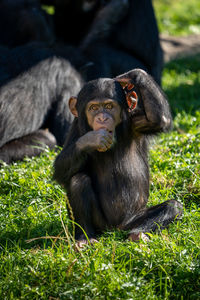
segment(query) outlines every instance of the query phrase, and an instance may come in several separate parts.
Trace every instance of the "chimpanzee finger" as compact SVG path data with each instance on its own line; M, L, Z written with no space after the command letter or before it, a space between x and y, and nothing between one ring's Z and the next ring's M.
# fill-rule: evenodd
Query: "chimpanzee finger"
M101 144L99 148L96 149L100 152L106 152L108 150L107 146L102 144L102 146Z
M113 134L110 132L106 130L102 129L101 130L101 135L102 133L101 138L102 143L106 144L109 143L107 144L112 144L113 140Z
M101 143L100 147L97 149L99 152L104 152L107 151L111 146L113 144L105 140L102 140Z
M106 152L107 150L107 148L98 148L97 151L100 152Z
M109 149L111 145L108 141L105 140L102 140L100 147L103 149L105 148L107 151L108 147Z
M110 135L105 136L105 140L108 144L112 144L113 142L113 138L112 134L108 134Z

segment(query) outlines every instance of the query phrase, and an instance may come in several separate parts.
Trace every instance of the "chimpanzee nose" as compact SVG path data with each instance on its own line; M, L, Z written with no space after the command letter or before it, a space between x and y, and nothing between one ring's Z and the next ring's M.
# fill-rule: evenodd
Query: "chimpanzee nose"
M108 116L106 114L102 113L101 112L98 116L97 120L99 120L97 121L103 123L106 122L108 120Z

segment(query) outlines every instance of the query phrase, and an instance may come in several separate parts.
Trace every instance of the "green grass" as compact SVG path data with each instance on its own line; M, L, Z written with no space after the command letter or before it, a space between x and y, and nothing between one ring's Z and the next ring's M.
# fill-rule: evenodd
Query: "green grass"
M161 32L166 34L173 35L181 35L196 34L200 34L200 1L196 0L188 0L190 1L182 0L178 0L174 1L170 0L153 0L154 5L159 28Z
M174 128L170 133L161 135L152 142L150 154L151 178L149 205L154 205L169 199L176 199L182 202L184 206L184 214L181 220L171 225L169 229L153 235L148 243L144 242L136 243L129 242L125 233L117 231L104 233L97 244L93 246L88 245L83 251L75 251L72 236L73 226L68 217L65 202L65 194L61 187L52 181L53 162L57 153L53 151L46 151L43 155L7 166L0 168L0 299L50 299L145 299L173 299L200 299L200 236L199 232L200 220L200 89L200 55L185 59L177 60L167 64L164 68L162 86L168 96L174 119ZM173 12L173 6L180 1L171 2L169 9ZM188 1L181 1L187 6ZM196 9L199 3L195 1Z

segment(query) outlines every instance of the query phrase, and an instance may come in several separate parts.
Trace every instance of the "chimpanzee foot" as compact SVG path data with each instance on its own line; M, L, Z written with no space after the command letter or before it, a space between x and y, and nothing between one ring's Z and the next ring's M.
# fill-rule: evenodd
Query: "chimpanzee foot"
M137 233L131 233L128 238L129 238L130 242L131 241L137 242L141 240L144 241L148 242L149 241L149 237L145 234L141 232Z

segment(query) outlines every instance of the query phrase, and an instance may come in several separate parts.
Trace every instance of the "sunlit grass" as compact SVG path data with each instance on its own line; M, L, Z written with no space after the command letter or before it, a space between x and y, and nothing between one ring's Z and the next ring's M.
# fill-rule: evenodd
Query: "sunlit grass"
M163 33L170 35L179 35L196 34L200 34L200 1L196 0L192 0L188 1L184 0L178 0L174 1L168 0L153 0L153 2L160 31Z

